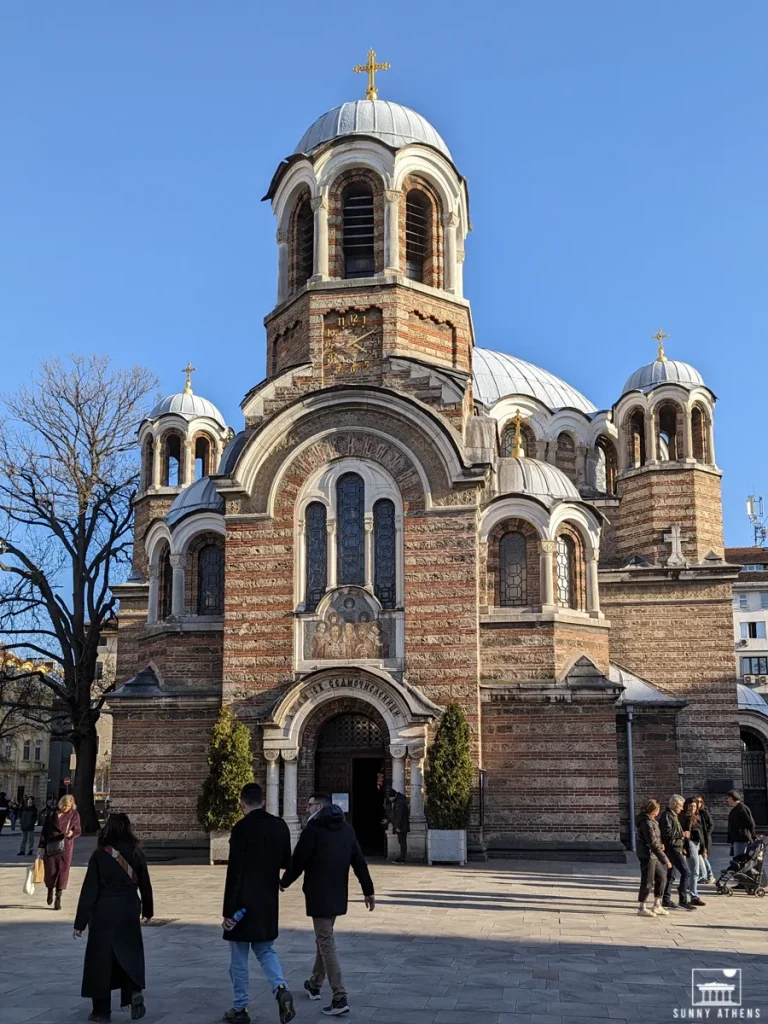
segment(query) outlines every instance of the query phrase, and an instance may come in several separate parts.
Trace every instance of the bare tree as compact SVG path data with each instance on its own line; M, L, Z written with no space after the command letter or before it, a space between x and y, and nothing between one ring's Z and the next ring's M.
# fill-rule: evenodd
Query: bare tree
M4 399L7 415L0 424L0 555L0 648L24 650L56 664L57 673L41 677L59 705L65 707L69 736L78 756L74 792L85 830L93 831L99 826L92 797L97 749L96 723L107 693L95 682L98 641L102 626L114 616L116 600L110 586L125 579L130 558L133 497L138 483L138 457L134 434L157 380L148 369L114 370L107 358L72 356L65 365L59 360L45 362L30 384Z

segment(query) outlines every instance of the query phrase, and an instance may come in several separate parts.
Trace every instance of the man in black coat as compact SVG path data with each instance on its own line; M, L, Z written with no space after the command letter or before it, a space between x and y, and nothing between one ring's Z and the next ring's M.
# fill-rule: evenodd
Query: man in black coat
M343 984L334 938L334 919L347 913L349 870L351 866L360 883L368 910L373 911L375 906L374 887L353 828L346 821L341 809L333 805L329 794L314 793L306 804L309 818L294 851L290 866L281 880L281 888L287 888L304 872L304 890L307 916L312 917L316 940L316 955L312 976L303 985L311 1000L319 1000L321 987L327 975L333 994L332 1003L321 1011L327 1016L341 1016L349 1013L347 994Z
M733 857L745 854L748 843L756 837L756 825L751 811L742 801L741 795L738 791L732 790L726 795L726 802L730 808L728 823L728 831L727 838L733 849Z
M672 864L672 868L668 871L662 906L667 909L679 908L687 910L694 910L695 906L691 904L688 893L690 880L690 872L684 852L684 843L688 835L684 832L678 816L684 805L684 798L678 794L673 794L668 803L668 807L659 818L659 828L666 855ZM676 906L671 899L671 891L676 870L679 874L679 901Z
M407 836L410 829L409 809L407 799L403 794L390 787L387 796L387 819L398 839L400 852L394 863L405 863L407 858Z
M272 944L278 935L280 870L288 867L291 859L290 833L285 821L264 811L262 787L255 783L244 785L239 802L244 816L232 829L223 906L224 939L230 942L230 974L234 991L233 1007L221 1019L228 1024L248 1024L250 1018L247 1010L249 995L248 956L252 949L270 983L278 1004L280 1023L286 1024L295 1017L293 999L287 987L279 960Z

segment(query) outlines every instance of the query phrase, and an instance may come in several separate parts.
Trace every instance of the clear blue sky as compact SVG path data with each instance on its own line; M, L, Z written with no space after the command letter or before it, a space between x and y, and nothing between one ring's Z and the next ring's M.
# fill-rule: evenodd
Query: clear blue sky
M41 356L94 351L154 367L168 393L184 383L179 369L190 358L197 367L195 389L216 402L236 429L241 425L238 402L264 372L263 317L275 303L276 230L268 204L259 203L274 170L316 116L345 100L363 96L363 80L350 72L371 46L394 67L380 78L381 96L415 107L441 131L469 182L473 228L467 246L466 283L480 345L515 353L564 377L603 408L615 401L628 374L654 356L650 335L663 326L670 355L694 363L718 396L715 446L723 470L727 543L750 541L742 500L752 490L768 492L764 444L768 245L768 143L766 139L768 4L763 0L628 3L621 0L508 0L391 5L223 0L136 0L121 4L76 0L66 4L5 4L0 25L0 305L1 389L9 390L25 379Z

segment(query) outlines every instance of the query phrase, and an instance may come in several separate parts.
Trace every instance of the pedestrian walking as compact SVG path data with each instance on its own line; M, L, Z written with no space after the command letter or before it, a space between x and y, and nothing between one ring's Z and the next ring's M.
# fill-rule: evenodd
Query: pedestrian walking
M57 812L56 803L56 799L52 794L48 794L46 798L46 802L44 807L40 811L37 824L39 825L43 825L46 817Z
M98 835L97 846L90 859L78 902L73 937L78 938L88 928L88 936L84 961L81 995L92 1000L93 1010L87 1020L107 1024L111 1021L111 992L120 988L122 1008L130 1007L132 1020L142 1019L146 1012L143 994L145 986L145 966L141 919L150 920L154 915L153 894L146 861L127 814L112 814Z
M659 817L660 832L666 856L672 862L672 868L668 870L662 905L667 909L679 909L692 910L696 908L691 905L688 897L689 881L689 871L684 852L685 835L678 816L684 805L684 798L678 794L673 794L668 803L668 807ZM678 889L679 901L677 905L672 902L671 892L676 872L680 876Z
M48 905L53 904L55 910L61 910L61 900L63 891L67 888L75 838L81 835L81 825L74 799L71 795L65 795L59 800L58 809L47 812L44 818L38 849L42 851L44 858L45 884L48 891L47 900Z
M25 802L20 814L21 845L18 855L20 856L31 855L34 851L34 831L38 816L38 810L34 801L33 797L28 797Z
M654 799L649 799L643 806L636 823L637 853L640 863L640 879L638 916L668 916L669 911L661 905L667 877L667 870L673 866L666 854L662 842L657 819L660 811L660 803ZM647 908L647 902L652 889L654 894L654 902L651 908Z
M399 854L393 863L405 863L407 858L407 836L410 829L409 809L407 799L403 794L390 787L387 793L387 802L386 806L387 820L391 825L398 839L399 847Z
M10 808L10 802L7 798L5 792L0 792L0 835L2 832L7 815L8 816Z
M711 815L702 796L697 796L697 800L702 841L702 845L700 853L700 881L714 884L715 880L711 864L711 858L714 829L714 823Z
M756 837L756 825L751 811L748 806L743 803L741 795L737 790L730 790L726 797L726 802L730 809L728 820L728 829L727 838L732 847L732 855L737 856L745 854L748 843Z
M697 906L705 906L705 902L698 896L699 868L699 858L702 836L698 811L698 802L696 797L690 797L685 799L680 821L684 834L684 840L683 849L689 871L689 885L688 894L691 904Z
M304 873L303 889L307 916L312 917L316 941L316 954L312 975L303 985L311 1000L320 1000L322 984L327 976L333 993L331 1003L321 1010L325 1016L342 1016L350 1012L335 944L334 927L336 918L347 914L349 874L350 866L357 877L363 892L367 909L372 912L375 906L374 887L364 858L353 829L346 821L343 812L332 804L331 797L324 792L310 795L307 807L309 818L293 853L290 866L281 881L281 888L287 888Z
M273 946L279 931L279 903L280 871L289 868L291 857L291 843L289 830L284 820L269 813L264 809L263 787L250 782L241 789L240 804L244 816L232 829L229 844L229 855L223 906L223 938L230 943L230 976L234 990L233 1007L221 1018L227 1024L247 1024L250 1020L247 1007L249 1002L249 953L253 951L270 985L277 1002L280 1023L285 1024L295 1018L293 998L287 986L278 956Z
M18 817L20 812L21 806L16 800L11 800L9 804L9 816L11 828L11 831L15 831Z

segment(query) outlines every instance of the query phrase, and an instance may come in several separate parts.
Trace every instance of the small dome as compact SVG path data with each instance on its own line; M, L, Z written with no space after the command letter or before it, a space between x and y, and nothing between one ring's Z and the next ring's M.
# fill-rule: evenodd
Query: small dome
M339 137L362 135L376 138L397 150L415 142L428 145L438 150L450 160L451 155L445 142L428 121L415 111L396 103L379 100L359 100L344 103L319 117L303 135L294 152L308 155L321 145Z
M737 683L738 701L738 708L742 710L755 711L768 716L768 704L762 695L746 685L741 683Z
M224 512L224 501L209 477L204 476L187 487L173 500L166 518L167 525L171 528L187 516L193 513L208 511L220 513Z
M500 487L503 494L524 494L549 504L556 500L577 501L581 500L578 490L572 482L562 471L552 464L525 457L510 457L502 460Z
M675 383L689 389L704 385L704 380L698 371L691 365L681 361L657 358L656 360L640 368L629 377L624 386L622 395L633 390L649 391L662 384L669 383Z
M474 398L489 407L505 396L514 395L525 395L535 398L551 410L567 407L589 414L596 412L596 407L583 395L564 381L544 369L505 353L476 347L473 353Z
M185 391L163 398L152 410L148 418L153 420L163 415L170 414L178 415L188 420L192 420L199 417L206 417L212 419L223 427L227 426L223 416L213 403L204 398L189 391Z

